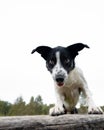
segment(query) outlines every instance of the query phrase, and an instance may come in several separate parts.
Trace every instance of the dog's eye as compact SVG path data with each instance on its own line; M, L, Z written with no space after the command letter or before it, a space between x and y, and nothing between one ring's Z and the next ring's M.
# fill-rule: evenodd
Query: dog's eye
M54 65L55 64L54 60L51 60L50 59L49 64Z
M64 62L66 63L64 64L69 64L70 62L71 61L67 58L67 60L66 58Z

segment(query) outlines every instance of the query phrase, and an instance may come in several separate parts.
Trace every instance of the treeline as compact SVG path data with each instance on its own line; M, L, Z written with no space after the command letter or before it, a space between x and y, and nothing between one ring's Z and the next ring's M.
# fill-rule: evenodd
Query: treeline
M22 97L18 97L14 103L12 104L6 101L4 101L0 100L0 116L15 116L30 115L47 115L49 113L49 109L53 106L55 105L53 104L49 104L51 105L44 104L41 96L40 95L38 96L34 99L33 95L30 99L29 103L27 105L26 103L23 99ZM85 114L83 113L87 113L87 107L81 106L80 107L78 110L78 113ZM104 111L104 106L102 108Z
M0 116L15 116L30 115L44 115L48 114L50 107L54 106L53 105L53 104L48 105L43 103L41 96L40 95L38 96L34 99L34 97L31 97L31 98L28 104L26 104L26 103L23 99L22 97L18 97L14 103L15 104L12 104L6 101L1 101L0 99Z

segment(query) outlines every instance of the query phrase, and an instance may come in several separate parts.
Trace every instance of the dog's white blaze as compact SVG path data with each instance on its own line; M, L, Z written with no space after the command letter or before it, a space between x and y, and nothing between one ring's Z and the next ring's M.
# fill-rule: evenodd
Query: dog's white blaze
M56 75L65 75L63 76L67 77L67 71L62 67L60 59L60 52L58 52L60 51L56 52L56 64L53 69L52 72L53 79L55 80Z
M57 73L61 72L61 67L62 69L60 59L60 52L56 52L56 56L57 62L55 68L56 73L59 72Z

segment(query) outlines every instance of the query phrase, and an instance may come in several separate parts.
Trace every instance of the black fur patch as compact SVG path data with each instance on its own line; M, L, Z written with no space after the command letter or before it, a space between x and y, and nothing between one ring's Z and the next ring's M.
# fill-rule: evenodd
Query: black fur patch
M60 58L61 64L65 70L69 73L75 66L75 64L74 60L76 56L77 56L79 51L81 51L84 47L89 48L87 45L81 43L77 43L72 45L71 45L67 47L62 47L60 46L53 48L46 46L40 46L35 49L32 49L34 50L30 53L32 54L37 51L40 55L41 54L42 57L46 60L46 64L47 68L51 73L53 68L56 64L57 62L56 56L56 52L60 52Z

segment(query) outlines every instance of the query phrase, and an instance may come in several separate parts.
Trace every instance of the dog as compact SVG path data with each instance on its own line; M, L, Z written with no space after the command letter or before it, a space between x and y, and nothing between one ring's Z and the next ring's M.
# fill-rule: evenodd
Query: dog
M85 48L89 48L89 46L85 44L81 43L77 43L66 47L62 47L60 46L53 48L46 46L40 46L35 49L32 50L31 54L35 53L33 52L38 52L46 62L46 66L48 70L52 75L54 81L55 89L56 96L57 102L54 107L50 108L49 113L49 115L54 116L56 116L68 113L73 113L71 114L77 113L76 104L77 104L79 100L79 96L82 95L85 100L88 107L88 114L103 114L103 112L101 108L96 106L93 100L86 81L81 70L75 66L75 59L78 54L78 52Z

